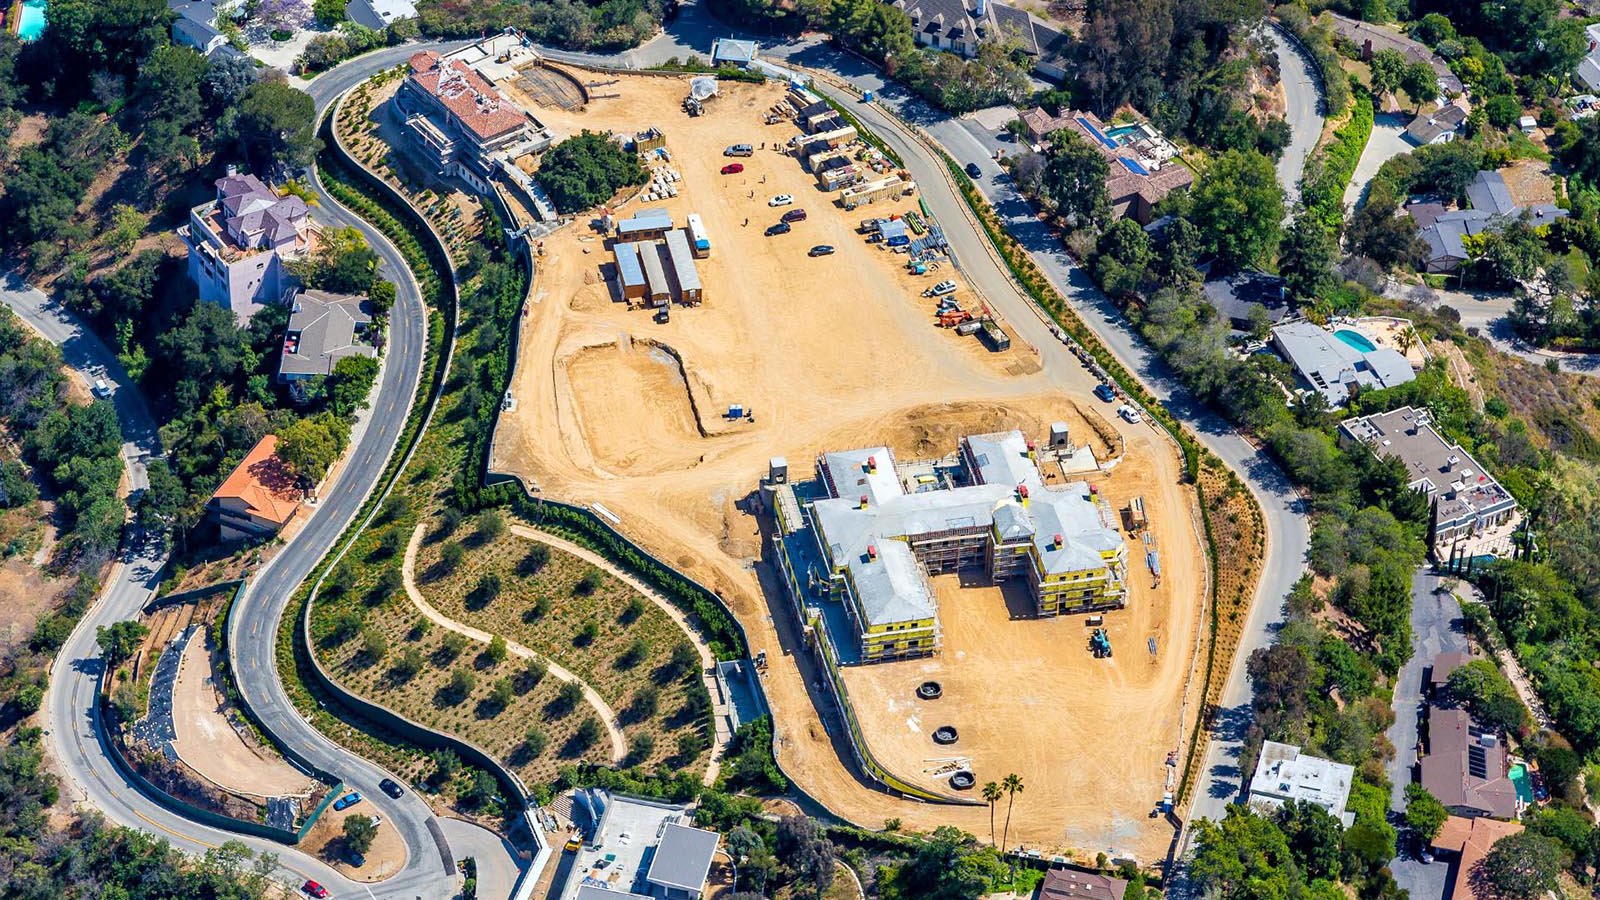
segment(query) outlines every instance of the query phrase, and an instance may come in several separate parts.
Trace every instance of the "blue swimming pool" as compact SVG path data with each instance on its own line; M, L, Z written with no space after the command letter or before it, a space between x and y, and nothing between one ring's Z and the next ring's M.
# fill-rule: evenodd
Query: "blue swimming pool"
M26 42L36 40L42 35L46 26L46 18L45 11L49 0L24 0L21 6L21 11L18 23L17 33L20 40Z
M1358 351L1365 353L1374 351L1377 347L1374 342L1361 332L1349 329L1341 329L1334 332L1337 338Z

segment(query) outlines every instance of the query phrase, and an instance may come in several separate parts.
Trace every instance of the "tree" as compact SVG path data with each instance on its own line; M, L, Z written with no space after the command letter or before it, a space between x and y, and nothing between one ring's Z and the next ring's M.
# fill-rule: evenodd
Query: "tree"
M1500 94L1490 97L1484 102L1483 107L1485 115L1489 124L1498 129L1505 129L1515 124L1521 115L1522 107L1520 102L1513 94Z
M777 824L776 843L777 855L791 871L796 884L807 888L813 897L820 898L832 883L835 871L833 846L816 820L802 815L782 817Z
M1202 176L1194 190L1192 218L1208 247L1227 268L1236 269L1265 265L1278 245L1283 214L1283 192L1276 178L1276 171L1270 158L1252 150L1230 150L1215 160Z
M1097 226L1109 216L1109 202L1105 186L1108 169L1105 158L1075 133L1065 128L1049 134L1047 139L1051 144L1042 178L1044 198L1061 216L1077 227Z
M1113 297L1127 296L1136 292L1142 283L1152 259L1148 235L1136 221L1129 219L1119 219L1101 234L1093 261L1094 271L1104 290Z
M502 535L505 530L505 519L500 510L491 508L483 511L476 518L476 532L481 541L488 542Z
M393 282L380 278L375 277L368 288L368 299L375 315L386 315L393 306L396 300L396 287Z
M982 789L982 796L990 808L991 846L998 846L995 837L995 808L1003 793L1002 788L995 782L991 781L985 784Z
M1301 209L1283 236L1279 250L1279 269L1285 280L1285 288L1290 297L1298 303L1313 303L1328 293L1338 284L1334 269L1338 259L1338 249L1333 237L1314 216Z
M531 759L537 758L544 753L548 745L548 737L543 729L536 725L529 727L524 736L522 747L523 752Z
M258 71L252 59L246 55L230 53L217 53L210 57L206 72L202 79L202 92L212 111L217 114L233 105L258 80Z
M1400 89L1406 75L1407 59L1401 51L1391 48L1385 48L1374 53L1370 61L1371 83L1374 93L1381 95L1394 93Z
M331 28L346 20L345 4L344 0L313 0L312 7L314 19L320 24Z
M1339 820L1314 803L1290 800L1279 810L1277 819L1294 857L1305 871L1308 878L1338 878L1341 869L1343 828Z
M1022 792L1025 788L1022 778L1013 772L1002 778L1001 787L1007 795L1008 805L1007 814L1002 832L1002 847L1008 844L1009 823L1016 793Z
M447 574L456 570L464 560L465 554L465 548L458 542L453 541L446 544L441 548L439 566L442 572Z
M502 677L493 682L490 689L489 702L498 709L503 709L510 705L515 695L514 688L510 679L506 677Z
M1501 896L1509 898L1532 898L1540 896L1555 888L1559 874L1567 863L1567 853L1559 843L1547 836L1530 831L1524 831L1501 839L1493 847L1483 861L1483 875Z
M579 134L568 138L547 152L541 161L538 176L559 212L568 215L577 213L602 203L625 186L643 184L646 176L636 154L627 152L605 135L584 130Z
M306 0L259 0L255 14L258 21L269 29L291 31L304 27L311 21L313 13Z
M485 651L485 655L493 664L499 664L506 659L509 651L505 638L498 634L494 634Z
M364 655L374 663L383 659L388 649L388 643L382 631L374 627L365 627L362 632L362 646Z
M584 717L572 736L573 750L577 753L581 753L592 747L600 739L602 732L602 728L598 720L593 715Z
M267 170L275 165L296 169L310 165L320 145L312 130L315 117L314 105L311 96L292 87L284 81L273 79L256 82L243 92L236 103L223 114L219 127L219 134L232 144L233 152L259 169Z
M1406 824L1417 832L1426 842L1434 839L1449 815L1448 811L1439 800L1419 783L1407 784L1405 791L1406 805L1405 816Z
M376 836L378 827L371 817L361 814L354 814L349 816L344 820L343 831L344 844L352 851L358 854L365 854L370 848Z
M328 387L329 403L335 416L350 417L367 405L369 394L378 374L379 364L375 358L363 355L350 355L340 359L335 363Z
M1439 97L1440 87L1437 74L1427 62L1420 60L1409 62L1400 76L1399 87L1416 106L1419 112L1424 104Z
M573 711L583 700L583 688L575 682L564 681L551 705L554 711L559 715L566 715Z
M1527 722L1528 714L1511 683L1490 660L1476 659L1465 663L1450 674L1448 685L1452 696L1466 705L1475 720L1487 727L1517 733Z
M53 0L46 9L46 47L59 78L67 87L70 94L78 96L85 92L94 73L111 73L123 77L131 75L153 50L167 44L169 24L167 5L163 0L121 0L112 4L99 0Z
M402 680L408 680L418 674L422 669L425 663L425 659L420 649L413 647L408 647L392 667L392 671Z
M174 473L165 459L153 459L146 463L147 485L138 502L137 515L140 525L153 530L162 531L172 526L179 516L186 498L186 493L182 483Z
M454 669L448 683L448 690L458 703L469 695L476 684L476 676L472 671L464 666Z
M992 882L1005 875L1006 867L992 847L981 847L972 836L950 826L940 826L925 840L919 841L915 855L895 872L893 878L879 881L880 896L887 900L962 900L988 895Z
M1283 898L1293 896L1291 889L1292 877L1289 866L1292 856L1285 835L1270 820L1252 813L1242 806L1229 805L1221 823L1201 819L1196 826L1196 851L1189 872L1197 886L1208 894L1228 898Z
M348 427L325 411L313 417L296 420L281 430L275 455L297 475L312 483L319 482L332 464L343 451L348 440Z
M109 670L115 670L120 664L133 656L149 632L147 627L137 621L121 621L109 626L101 626L97 628L96 639Z
M1490 231L1482 236L1483 262L1491 274L1505 284L1512 285L1531 281L1548 262L1550 253L1532 224L1531 213L1525 210L1519 217L1498 229Z
M149 217L131 205L118 203L113 207L110 219L110 228L104 233L108 247L116 254L120 255L128 253L149 224Z

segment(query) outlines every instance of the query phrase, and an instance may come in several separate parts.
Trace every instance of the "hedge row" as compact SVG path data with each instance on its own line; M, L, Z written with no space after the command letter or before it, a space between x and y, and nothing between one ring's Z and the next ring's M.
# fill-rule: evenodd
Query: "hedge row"
M1350 119L1334 133L1335 139L1308 164L1303 186L1302 197L1308 213L1331 232L1337 234L1342 228L1345 214L1344 195L1372 131L1374 122L1374 105L1371 97L1363 92L1355 101Z

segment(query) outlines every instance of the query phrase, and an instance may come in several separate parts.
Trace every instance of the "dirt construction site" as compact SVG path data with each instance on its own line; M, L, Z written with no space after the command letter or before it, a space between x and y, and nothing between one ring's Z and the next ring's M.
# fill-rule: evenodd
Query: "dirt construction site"
M514 408L500 418L492 468L518 474L549 497L597 506L625 533L723 596L769 663L762 681L775 714L779 760L798 787L837 814L869 827L897 817L909 829L953 825L987 837L988 808L900 800L874 789L855 769L844 730L769 558L770 519L756 513L755 492L772 456L785 456L794 480L809 478L817 452L884 444L903 460L948 455L964 435L1017 428L1041 440L1052 422L1063 422L1102 464L1070 478L1088 480L1118 510L1141 495L1162 566L1159 586L1144 565L1145 545L1128 535L1128 608L1104 616L1115 656L1091 657L1083 617L1040 620L1012 616L1023 587L964 586L955 574L933 579L945 639L939 656L845 668L844 677L870 753L895 776L951 794L937 772L942 757L965 757L980 785L1016 772L1027 786L1015 799L1011 843L1051 854L1102 852L1150 863L1165 854L1173 829L1150 813L1168 788L1168 760L1193 721L1196 655L1206 578L1193 490L1182 484L1179 451L1157 427L1124 421L1091 394L1087 372L1047 380L1026 342L995 353L974 337L936 326L936 302L921 295L936 282L952 278L965 308L984 308L951 262L918 276L902 256L856 232L862 218L917 210L916 195L846 211L782 147L800 131L792 119L766 123L785 86L723 82L701 117L679 111L689 83L676 77L607 76L606 95L575 109L538 105L535 113L561 137L580 131L664 131L675 195L655 203L632 200L608 211L620 219L646 208L664 208L680 229L691 212L701 217L713 250L697 262L704 303L671 309L666 323L622 299L608 242L586 216L544 238L511 386ZM789 234L763 235L784 211L806 209ZM947 723L960 729L958 746L938 747L929 732ZM915 685L933 678L943 683L941 700L915 700ZM749 158L728 159L722 148L743 142L756 148ZM769 197L792 194L793 206L768 207ZM837 248L831 256L808 256L821 243ZM744 171L720 174L733 161Z

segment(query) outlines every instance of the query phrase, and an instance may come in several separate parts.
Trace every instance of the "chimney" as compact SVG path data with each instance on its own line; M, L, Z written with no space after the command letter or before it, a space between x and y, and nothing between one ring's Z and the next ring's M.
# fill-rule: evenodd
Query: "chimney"
M225 172L228 177L235 177L238 173L237 165L233 163L226 164Z
M1026 484L1019 484L1017 492L1021 500L1026 501L1029 495L1029 490Z
M876 469L876 463L875 456L868 456L866 464L866 469L868 473L875 473Z
M867 548L867 555L870 560L876 560L877 556L877 551L875 545L869 544Z
M1064 543L1064 536L1060 533L1055 533L1053 536L1053 542L1055 547L1059 549Z
M861 494L859 500L859 508L863 509L867 508L868 504L868 494Z

